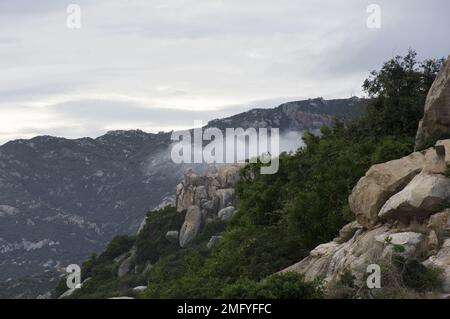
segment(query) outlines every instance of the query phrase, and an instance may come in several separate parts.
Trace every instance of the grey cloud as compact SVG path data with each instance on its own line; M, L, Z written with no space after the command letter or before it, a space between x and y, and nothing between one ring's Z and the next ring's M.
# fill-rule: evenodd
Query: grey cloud
M139 128L190 126L194 119L208 120L244 111L252 107L274 107L289 100L321 96L328 98L348 97L351 91L359 95L362 79L392 55L405 53L409 47L417 49L421 58L447 56L450 52L447 32L450 28L448 0L396 0L297 1L287 0L207 0L132 0L128 1L108 0L95 1L81 0L0 1L0 121L0 138L37 134L93 136L112 126L118 129L123 125ZM32 121L36 109L25 105L43 105L42 110L47 116L39 128L30 127L18 120L17 124L3 123L1 113L18 108ZM82 6L82 29L76 31L65 28L66 7L71 2ZM366 6L374 1L382 7L382 29L369 31L366 26ZM69 102L52 105L56 99Z

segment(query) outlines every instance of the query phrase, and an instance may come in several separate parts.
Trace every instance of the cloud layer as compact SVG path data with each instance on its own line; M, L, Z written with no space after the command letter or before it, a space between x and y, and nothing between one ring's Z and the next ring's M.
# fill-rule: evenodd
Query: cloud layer
M0 144L10 139L45 134L52 134L69 137L96 136L110 129L140 128L149 131L191 127L194 119L208 120L246 110L253 106L272 107L285 100L313 97L338 98L361 94L360 85L370 70L378 68L384 60L396 54L404 54L409 47L418 50L420 57L442 57L450 53L448 38L450 4L447 0L413 1L376 1L382 8L382 28L375 30L366 28L367 6L375 1L347 0L278 0L135 0L125 1L111 0L89 1L44 0L38 1L0 1ZM67 5L76 2L82 7L81 30L71 30L66 27Z

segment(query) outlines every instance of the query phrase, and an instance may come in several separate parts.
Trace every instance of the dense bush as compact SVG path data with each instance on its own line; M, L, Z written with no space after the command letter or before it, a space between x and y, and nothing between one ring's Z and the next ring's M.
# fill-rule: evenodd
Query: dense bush
M259 282L248 280L237 281L236 283L225 288L222 294L223 298L256 299L319 299L324 297L323 291L319 282L305 282L303 275L294 273L285 273L283 274L275 274Z
M173 230L179 230L184 220L185 213L177 212L176 208L170 206L158 211L153 211L147 214L146 224L137 237L136 242L136 264L143 264L147 262L156 263L160 257L168 254L178 249L179 248L178 244L169 242L165 237L166 233Z
M394 264L396 267L402 278L402 280L405 286L420 292L431 291L439 288L442 283L442 276L443 274L442 269L438 268L428 267L424 266L421 262L415 259L406 259L400 256L396 256L394 260Z

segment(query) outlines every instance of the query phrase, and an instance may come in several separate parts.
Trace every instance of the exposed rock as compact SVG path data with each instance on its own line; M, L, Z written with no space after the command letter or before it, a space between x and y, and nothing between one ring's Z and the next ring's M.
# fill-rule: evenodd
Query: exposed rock
M231 219L233 217L236 210L235 209L233 206L229 206L229 207L224 208L219 211L218 214L219 219L223 220L221 221L226 221Z
M379 235L375 237L375 240L381 243L384 243L396 245L410 245L414 246L421 242L423 239L423 234L419 233L411 232L402 232L400 233L396 233L392 234L386 233Z
M122 261L129 253L130 252L126 252L120 255L115 258L114 259L113 261L117 263L118 262Z
M230 206L233 205L235 197L234 196L235 192L234 189L230 188L226 189L221 189L217 190L216 194L219 200L218 208L220 212L221 209L222 211L222 209Z
M422 170L422 173L433 174L442 174L446 172L447 166L445 160L445 154L443 155L438 152L438 148L431 148L425 151L425 159L424 166Z
M443 175L433 174L419 174L401 191L390 198L382 207L379 214L379 218L402 220L402 221L421 220L439 211L450 196L450 180Z
M319 277L324 278L325 283L338 279L345 271L350 270L358 281L362 282L365 271L364 267L375 258L382 255L385 248L385 245L376 241L375 237L379 235L384 234L388 231L388 227L384 226L371 230L357 230L354 236L348 241L342 244L338 244L335 241L320 245L311 251L310 255L298 263L285 269L281 272L295 272L304 273L306 281L311 281Z
M439 240L434 230L431 230L427 238L428 252L428 255L435 255L437 252L438 247L439 249Z
M207 244L207 248L210 249L216 245L219 241L223 239L223 236L212 236L208 242Z
M118 269L118 274L117 272L118 277L122 277L131 271L131 267L134 261L136 250L134 246L131 250L130 256L123 260L119 266Z
M183 211L194 205L205 211L206 215L216 215L219 210L232 204L234 199L232 189L238 181L240 177L240 170L243 165L236 165L223 166L218 169L212 166L209 166L204 176L200 176L191 170L188 170L185 174L184 181L177 186L176 205L178 211Z
M205 186L201 185L197 187L196 187L194 191L194 205L201 206L202 202L206 201L208 197L207 191Z
M375 240L385 245L385 248L381 256L382 259L387 258L391 256L395 253L401 255L405 257L414 256L417 250L420 252L422 248L426 245L425 237L423 234L414 232L401 232L399 233L387 233L376 236ZM396 248L401 246L403 251L396 251Z
M70 289L69 289L63 293L63 294L58 297L58 299L63 299L63 298L71 296L76 290L78 288L72 288Z
M185 247L188 244L195 238L199 231L201 226L202 220L202 214L200 208L197 206L190 206L186 214L185 220L181 228L179 235L179 243L181 247Z
M170 196L168 196L164 197L162 201L157 205L151 209L153 211L160 210L170 206L176 207L175 206L176 197L172 195Z
M231 209L223 211L219 217L218 212L230 206L234 206L235 202L234 190L233 188L240 178L240 170L244 165L236 165L222 166L218 169L213 166L209 166L203 176L199 176L192 170L188 170L185 174L183 182L177 186L176 195L176 206L178 211L188 210L179 237L180 246L183 247L193 240L199 231L201 225L206 224L219 218L228 218L232 214ZM197 207L195 215L192 211L193 206Z
M364 177L359 180L349 197L349 202L350 208L354 213L358 222L363 226L369 229L373 228L378 222L378 214L380 209L389 197L400 191L404 187L420 172L425 160L425 156L421 153L417 152L397 160L390 161L386 163L374 165L369 170Z
M443 293L450 293L450 239L447 239L444 243L441 248L435 256L432 256L427 260L423 263L427 266L432 266L441 268L444 272L444 278L443 283L441 288Z
M438 213L437 213L431 216L428 223L428 228L432 229L438 234L445 237L450 237L450 209L447 209L442 212Z
M125 296L122 296L118 297L112 297L107 299L115 300L114 299L118 300L122 299L126 300L127 299L134 299L136 298Z
M206 213L206 215L214 215L216 211L217 213L218 207L218 199L219 198L215 197L211 200L209 200L203 203L202 206Z
M240 171L242 167L242 166L235 164L236 165L223 166L219 168L218 173L218 177L222 188L230 188L234 187L239 180L240 178Z
M422 145L429 137L438 132L446 133L450 132L450 55L446 62L442 66L441 70L435 80L428 93L425 105L423 118L420 122L416 137L416 146Z
M132 290L136 292L142 292L146 290L147 288L147 286L136 286L138 287L134 287Z
M176 196L172 196L174 195L170 196L167 196L156 206L151 209L151 211L155 211L164 209L165 208L170 206L172 207L176 207ZM145 226L147 218L145 217L141 223L137 232L138 235L141 231L142 231ZM178 185L177 188L178 190Z
M174 230L175 231L168 231L165 236L165 237L169 242L173 243L177 243L178 241L179 236L179 232Z
M450 140L446 139L448 140L441 140L436 143L435 147L437 152L439 156L444 157L444 161L447 167L450 166Z
M341 229L339 233L339 237L335 238L334 241L338 243L343 243L353 237L353 236L357 230L362 228L362 226L356 221L355 221L346 225Z
M371 230L358 229L353 237L349 240L341 244L334 241L320 245L310 252L309 256L298 263L286 268L281 272L296 272L304 274L307 281L312 281L317 278L323 278L325 283L337 280L346 272L349 270L355 279L355 284L359 286L363 284L366 273L366 268L369 264L378 263L383 259L389 260L395 252L395 245L400 245L404 247L404 252L398 253L406 257L414 257L420 254L425 243L425 236L419 233L409 232L397 233L386 225L384 225Z

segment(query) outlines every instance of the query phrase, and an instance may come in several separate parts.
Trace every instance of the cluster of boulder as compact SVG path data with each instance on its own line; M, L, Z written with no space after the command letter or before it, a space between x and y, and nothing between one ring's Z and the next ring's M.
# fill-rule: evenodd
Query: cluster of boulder
M177 187L175 197L169 196L165 198L162 203L154 208L154 210L164 208L168 206L175 206L179 212L186 212L184 221L180 229L171 230L166 233L165 238L170 242L177 243L183 248L193 241L205 225L213 221L219 220L224 221L228 220L234 216L236 200L234 188L240 177L240 171L243 165L235 164L234 165L222 166L218 168L214 166L209 166L203 175L197 174L194 170L189 169L185 172L183 180ZM132 247L130 251L116 258L115 261L119 264L117 277L121 277L133 270L133 263L136 253L136 248ZM211 237L207 244L207 248L212 248L222 237L218 234ZM143 272L144 273L151 269L152 265L149 261L145 266ZM145 225L145 219L139 228L138 233L141 232Z
M306 280L313 280L321 276L328 283L338 281L341 276L350 271L355 279L355 284L359 286L363 285L368 265L390 259L395 254L399 254L406 258L414 258L422 261L425 266L441 267L445 273L441 292L447 295L450 293L450 140L440 140L432 147L423 151L413 153L403 158L372 166L358 182L349 197L349 206L357 220L342 228L338 237L331 242L320 245L311 251L308 257L283 271L303 272ZM427 97L424 117L419 127L416 141L418 146L436 132L450 133L450 56L443 66Z
M320 277L325 278L325 282L334 282L347 272L351 272L357 284L363 284L367 265L391 258L394 253L407 258L418 258L427 266L437 266L443 268L445 280L442 288L444 293L450 293L450 202L450 179L445 176L448 164L447 159L450 154L450 140L437 142L436 147L412 154L403 158L374 166L359 181L349 197L349 205L356 217L356 221L344 226L337 237L331 242L320 245L311 251L309 256L298 263L284 270L303 273L308 281ZM397 246L402 246L400 253Z
M209 166L204 175L200 175L189 169L184 175L184 180L177 186L176 193L176 206L178 211L186 211L185 220L180 230L169 231L166 236L167 239L173 241L178 240L180 246L184 247L190 243L198 234L204 225L216 220L226 221L233 217L235 210L235 192L234 188L240 177L241 165L236 164L234 165L222 166L218 168L214 166ZM214 236L211 240L211 245L218 240L219 236Z

